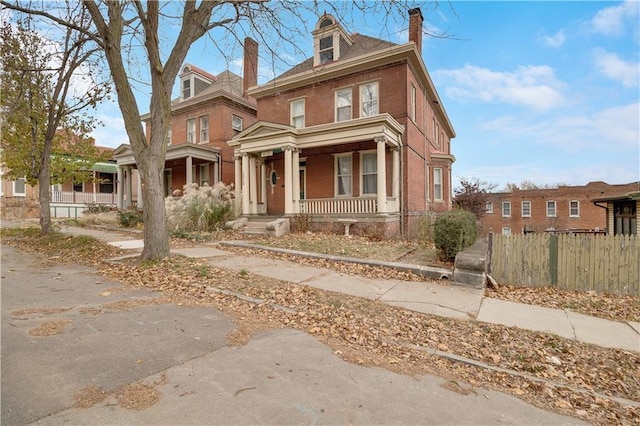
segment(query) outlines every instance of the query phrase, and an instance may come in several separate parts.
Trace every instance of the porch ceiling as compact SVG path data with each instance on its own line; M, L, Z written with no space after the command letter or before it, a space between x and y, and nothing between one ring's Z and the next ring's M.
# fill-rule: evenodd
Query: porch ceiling
M173 145L168 146L167 149L165 159L166 161L190 157L207 161L214 162L219 161L219 149L213 147L188 143ZM135 166L136 164L135 158L131 148L128 144L126 147L119 147L118 151L114 156L118 166Z
M290 147L299 149L338 145L371 140L377 137L384 137L387 144L398 147L402 144L402 135L404 131L404 126L400 124L389 114L381 114L374 116L301 128L297 128L280 124L264 122L257 123L241 133L235 138L228 142L230 146L235 147L238 153L255 153Z

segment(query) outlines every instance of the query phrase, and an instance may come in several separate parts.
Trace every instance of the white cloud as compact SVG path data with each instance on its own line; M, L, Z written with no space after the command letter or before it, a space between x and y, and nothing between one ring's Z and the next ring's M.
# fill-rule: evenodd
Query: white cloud
M615 6L607 7L598 11L591 21L592 30L596 32L607 35L618 36L622 35L625 32L626 22L634 22L639 14L640 7L640 3L634 0L630 0Z
M598 48L593 50L593 56L595 61L595 65L601 73L610 78L621 82L628 87L635 87L639 85L640 73L640 63L635 62L627 62L620 58L617 54L603 50Z
M500 102L545 111L565 104L565 99L561 92L564 84L556 78L554 70L547 66L521 66L511 72L500 72L472 65L466 65L462 68L451 70L440 70L435 73L442 78L446 94L450 97L462 102L477 100L484 102Z
M550 47L557 48L562 46L566 40L566 37L563 30L559 30L555 35L541 35L540 40L546 45Z
M95 139L96 145L105 146L115 148L122 144L129 144L129 141L121 114L116 103L105 103L99 107L99 113L94 117L102 123L102 125L97 126L90 135Z

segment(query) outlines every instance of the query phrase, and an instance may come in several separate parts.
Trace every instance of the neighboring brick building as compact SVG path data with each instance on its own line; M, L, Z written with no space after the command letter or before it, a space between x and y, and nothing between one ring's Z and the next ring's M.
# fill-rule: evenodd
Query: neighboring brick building
M247 95L247 88L257 84L258 45L254 40L246 38L244 48L244 78L229 71L225 71L216 76L190 64L185 64L179 77L181 90L180 97L173 100L170 121L170 129L167 135L167 147L164 178L165 196L182 190L185 184L190 183L207 184L212 185L220 180L227 184L234 182L234 150L225 142L256 121L256 101ZM135 160L131 146L125 144L117 148L114 153L119 169L118 206L127 208L133 202L137 202L139 208L143 206L142 200L137 198L137 194L141 194ZM150 138L150 114L145 114L140 117L146 124L146 136Z
M481 219L484 232L505 233L522 233L526 231L541 232L547 230L573 230L606 231L609 227L607 220L607 206L597 205L593 201L616 196L639 190L639 182L619 185L610 185L602 181L591 182L584 186L561 186L551 189L513 190L513 192L488 194L488 201L485 215Z
M359 34L349 34L333 16L326 14L320 17L312 34L314 49L313 56L268 83L248 89L248 93L257 100L258 121L228 142L236 151L236 181L242 189L242 213L249 217L261 214L280 216L308 215L317 229L341 229L343 221L354 221L353 230L362 233L371 231L388 235L410 232L424 212L441 212L451 209L451 168L455 159L451 153L450 142L455 133L422 59L423 18L420 9L409 10L409 42L400 45Z

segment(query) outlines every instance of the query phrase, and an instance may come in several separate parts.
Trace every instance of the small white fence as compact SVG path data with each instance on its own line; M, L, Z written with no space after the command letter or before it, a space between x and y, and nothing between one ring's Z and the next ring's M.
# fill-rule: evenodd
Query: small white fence
M377 212L377 198L348 198L340 199L332 198L330 199L310 199L300 200L300 210L302 214L333 214L356 213L373 213Z
M109 193L72 192L70 191L51 191L51 203L92 204L116 205L117 201L117 194Z

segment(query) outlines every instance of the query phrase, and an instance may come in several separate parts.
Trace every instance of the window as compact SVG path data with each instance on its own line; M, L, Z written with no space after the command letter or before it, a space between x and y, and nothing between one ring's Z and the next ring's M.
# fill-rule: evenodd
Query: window
M290 106L291 121L291 125L296 128L300 128L304 127L305 123L305 99L299 99L297 100L291 101Z
M411 85L410 102L411 102L410 107L410 117L415 123L416 119L416 90L415 86Z
M511 203L507 201L503 202L502 203L502 217L511 217Z
M434 200L438 201L442 201L443 199L442 174L442 168L434 168L433 170L434 194Z
M82 182L74 182L73 185L73 191L76 192L84 192L84 183Z
M439 126L440 125L436 124L434 136L434 144L438 147L440 147L439 140L439 135L440 133Z
M200 131L200 137L199 141L200 143L204 143L209 141L209 119L208 115L203 116L199 117Z
M167 145L171 145L172 141L172 128L170 124L167 133Z
M502 235L511 235L511 228L509 227L503 227L502 230Z
M362 191L362 195L370 195L377 194L377 153L374 151L370 152L362 152L361 155Z
M351 89L345 89L336 91L335 103L336 107L336 116L335 121L341 121L350 120L352 117L352 93Z
M190 79L184 79L182 83L182 95L183 99L187 99L191 97L191 83Z
M522 201L522 217L531 217L531 202L529 201Z
M549 217L556 217L556 202L554 201L547 201L546 205L546 209L547 213L546 216Z
M492 214L493 212L493 202L490 202L490 201L486 203L485 208L485 212L489 214Z
M189 143L195 143L195 139L196 127L195 119L191 118L193 119L189 119L186 121L187 141Z
M319 46L320 64L322 64L333 61L334 57L333 41L333 37L332 35L319 39Z
M437 132L437 127L435 118L433 118L433 141L434 145L436 142L437 136L436 138Z
M378 82L373 82L375 83L370 83L360 86L360 94L361 112L360 116L365 117L372 116L378 114Z
M240 117L234 115L232 118L232 129L235 133L240 132L243 130L243 119Z
M579 201L575 200L571 200L569 203L569 213L570 217L578 217L580 216L579 209Z
M199 186L204 186L205 184L209 185L209 164L202 164L200 165L199 166Z
M26 196L26 179L24 178L19 178L13 182L13 191L12 191L14 196Z
M335 190L336 196L352 196L352 156L350 152L348 154L335 155L335 171L336 175L335 186Z

